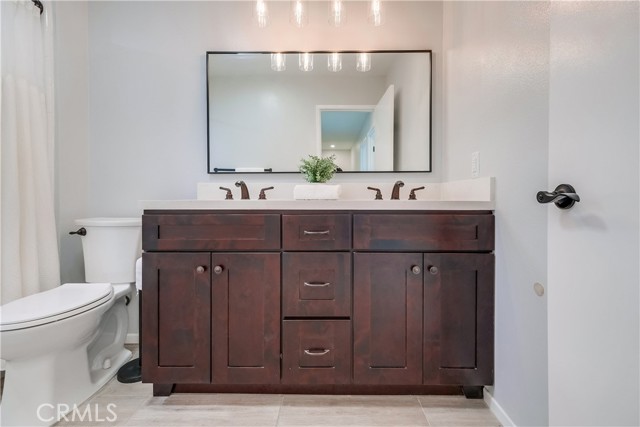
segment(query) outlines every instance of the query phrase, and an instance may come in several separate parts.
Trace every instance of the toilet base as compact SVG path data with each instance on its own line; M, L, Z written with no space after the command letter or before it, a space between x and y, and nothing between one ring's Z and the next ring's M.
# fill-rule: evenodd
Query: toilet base
M131 358L131 351L124 349L111 357L111 367L102 371L99 375L90 375L87 360L85 347L63 355L52 355L21 362L7 362L3 397L0 414L0 425L5 426L49 426L59 421L62 416L72 411L104 386L116 374L118 369ZM65 375L64 379L59 377Z
M81 410L73 411L104 386L131 357L132 352L123 347L128 325L128 318L123 297L101 314L81 315L38 327L37 335L44 339L48 338L61 345L49 344L49 352L42 351L34 352L37 356L29 358L18 358L6 361L6 371L2 402L0 408L0 426L48 426L54 424L69 412L67 419L71 421L74 416L76 421L88 421L88 415ZM70 338L72 333L79 334L73 343L69 340L67 345L62 345L60 337ZM3 339L10 340L12 331L3 333Z

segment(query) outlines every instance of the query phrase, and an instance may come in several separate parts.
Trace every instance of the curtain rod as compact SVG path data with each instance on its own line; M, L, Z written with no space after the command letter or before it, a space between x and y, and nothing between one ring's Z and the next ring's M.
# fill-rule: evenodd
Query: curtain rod
M41 15L44 11L44 7L41 1L39 0L32 0L36 7L37 7L40 9L40 13Z

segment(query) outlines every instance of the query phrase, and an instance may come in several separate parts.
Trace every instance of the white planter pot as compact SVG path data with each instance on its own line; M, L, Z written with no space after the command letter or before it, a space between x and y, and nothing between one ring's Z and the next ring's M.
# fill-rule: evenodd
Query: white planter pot
M294 199L299 200L335 200L339 199L341 191L341 185L332 185L321 183L309 183L311 184L296 185L294 188Z

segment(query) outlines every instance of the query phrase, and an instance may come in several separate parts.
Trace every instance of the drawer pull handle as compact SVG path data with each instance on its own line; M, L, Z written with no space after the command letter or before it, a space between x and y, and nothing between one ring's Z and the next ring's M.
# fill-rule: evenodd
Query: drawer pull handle
M314 349L305 349L304 352L306 355L313 356L321 356L325 355L330 352L330 349L320 349L322 350Z
M218 265L214 267L214 273L218 275L222 273L223 269L223 267L219 265Z
M411 272L415 275L417 275L421 273L421 268L419 266L415 265L413 267L412 265Z
M435 275L438 273L438 268L435 266L430 266L429 269L428 268L430 274Z
M326 235L330 234L330 230L316 231L303 230L303 234L306 235Z
M304 286L313 287L325 287L331 285L331 283L329 282L306 282L305 280L304 285Z
M196 271L199 274L201 274L205 272L206 268L207 267L201 266L197 266Z

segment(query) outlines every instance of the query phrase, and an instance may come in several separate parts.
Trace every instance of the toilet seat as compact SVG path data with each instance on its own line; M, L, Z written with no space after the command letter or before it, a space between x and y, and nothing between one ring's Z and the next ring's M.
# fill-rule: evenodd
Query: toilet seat
M19 299L0 307L0 331L9 331L29 328L65 319L85 312L108 302L114 297L114 291L112 285L108 283L68 283L50 290Z

